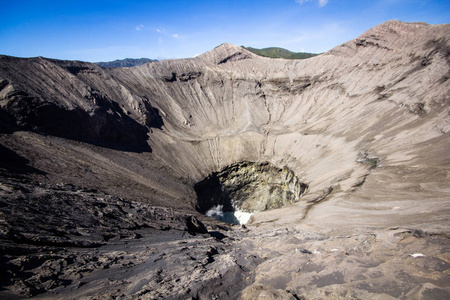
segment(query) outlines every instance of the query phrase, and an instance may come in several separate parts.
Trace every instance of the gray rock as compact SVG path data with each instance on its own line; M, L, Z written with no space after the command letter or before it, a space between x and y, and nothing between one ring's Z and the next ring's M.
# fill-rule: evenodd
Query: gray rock
M186 219L186 224L188 232L193 235L200 234L208 233L208 231L205 225L195 217L193 216L188 216Z

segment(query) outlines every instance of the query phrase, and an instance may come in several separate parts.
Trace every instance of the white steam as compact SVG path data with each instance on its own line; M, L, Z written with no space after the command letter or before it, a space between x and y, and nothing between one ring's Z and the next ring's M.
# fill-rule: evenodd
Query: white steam
M239 225L242 224L246 224L249 220L251 216L254 213L250 213L242 211L236 209L235 211L231 212L224 212L223 209L223 205L218 205L213 207L204 214L207 216L212 217L221 221L231 224Z

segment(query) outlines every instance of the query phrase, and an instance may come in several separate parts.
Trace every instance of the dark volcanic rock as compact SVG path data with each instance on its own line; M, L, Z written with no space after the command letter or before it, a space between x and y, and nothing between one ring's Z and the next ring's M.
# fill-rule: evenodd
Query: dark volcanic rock
M4 220L1 227L0 239L26 244L34 245L96 247L109 241L136 237L134 231L138 229L147 228L163 229L170 228L181 230L186 228L183 217L175 213L170 209L153 207L139 202L131 202L117 197L71 185L59 185L53 186L37 185L32 182L11 180L2 184L2 190L14 191L14 195L2 199L0 210ZM197 233L205 226L201 222L195 219L190 224L197 224Z
M208 231L204 224L195 217L193 216L188 216L186 219L186 225L189 233L193 235L200 234L208 233Z

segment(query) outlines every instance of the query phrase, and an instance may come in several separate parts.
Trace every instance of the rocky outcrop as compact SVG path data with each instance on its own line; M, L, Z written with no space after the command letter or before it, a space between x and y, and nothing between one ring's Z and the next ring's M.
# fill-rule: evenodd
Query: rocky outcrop
M319 56L299 61L263 58L228 43L193 59L160 61L131 68L104 69L94 64L38 58L26 59L0 56L0 133L0 204L2 251L1 296L42 294L46 297L73 298L95 294L100 297L143 298L284 298L289 299L339 297L368 298L429 298L449 295L448 274L449 190L448 186L450 118L449 26L388 21ZM206 201L198 201L194 186L209 176L216 177L227 194L238 194L242 209L280 208L255 213L246 228L229 226L200 214ZM403 232L427 232L424 237L404 236ZM273 186L262 189L264 179ZM258 193L270 202L260 203ZM88 268L83 272L83 256Z

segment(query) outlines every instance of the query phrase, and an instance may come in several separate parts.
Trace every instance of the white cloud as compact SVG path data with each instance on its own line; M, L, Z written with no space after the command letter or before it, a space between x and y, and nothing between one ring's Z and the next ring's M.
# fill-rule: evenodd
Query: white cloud
M328 0L318 0L319 6L320 7L321 7L325 6L328 2ZM313 0L296 0L294 1L300 4L303 4L307 2L311 2Z
M322 7L326 5L328 1L329 0L319 0L319 6Z
M177 38L180 36L177 34L172 34L172 37Z
M161 33L161 29L157 28L156 31L156 32Z
M143 29L144 27L145 26L141 24L141 25L136 26L136 30L139 31Z

